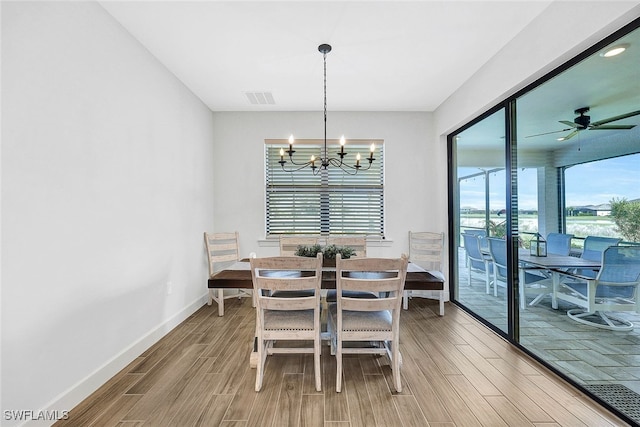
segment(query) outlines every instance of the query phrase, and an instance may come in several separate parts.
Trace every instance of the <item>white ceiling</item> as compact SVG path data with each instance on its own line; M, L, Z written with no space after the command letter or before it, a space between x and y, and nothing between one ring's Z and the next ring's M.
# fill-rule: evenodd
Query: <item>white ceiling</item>
M323 75L322 55L317 49L319 44L328 43L334 48L327 56L327 103L330 111L433 111L549 5L552 1L423 1L402 2L388 1L254 1L101 1L101 5L213 111L317 111L323 108ZM251 105L245 92L270 92L275 100L275 105Z

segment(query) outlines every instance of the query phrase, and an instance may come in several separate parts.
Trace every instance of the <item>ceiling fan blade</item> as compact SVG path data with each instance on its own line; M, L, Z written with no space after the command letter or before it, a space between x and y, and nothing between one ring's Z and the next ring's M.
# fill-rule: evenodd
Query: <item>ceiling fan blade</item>
M599 127L604 124L619 120L638 115L640 115L640 110L636 110L638 111L635 111L620 115L616 116L606 119L591 123L591 126L595 127Z
M561 123L571 127L572 128L576 128L579 126L575 123L570 121L558 121Z
M558 140L561 141L565 141L573 137L579 133L579 130L575 129L577 130L573 130L571 133L564 137Z
M626 130L634 128L637 125L603 125L599 126L590 126L590 130Z
M567 128L565 129L554 131L543 133L531 135L525 136L525 138L528 138L540 136L552 134L561 132L565 132L571 130L571 128Z

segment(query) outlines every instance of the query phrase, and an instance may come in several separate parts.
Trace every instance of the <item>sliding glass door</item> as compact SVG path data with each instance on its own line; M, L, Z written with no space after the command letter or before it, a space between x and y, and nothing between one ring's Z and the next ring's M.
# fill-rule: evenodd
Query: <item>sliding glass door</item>
M535 238L545 240L550 251L577 258L584 257L586 237L608 238L617 245L640 246L640 80L640 19L529 87L449 136L451 204L451 272L454 301L501 334L629 421L640 423L640 313L629 311L610 313L635 324L633 328L624 331L578 322L566 314L581 309L569 299L554 301L552 289L569 289L565 282L552 280L552 270L521 268ZM627 48L614 57L606 53L613 47ZM558 235L568 243L562 248L557 247ZM637 292L629 298L640 298Z

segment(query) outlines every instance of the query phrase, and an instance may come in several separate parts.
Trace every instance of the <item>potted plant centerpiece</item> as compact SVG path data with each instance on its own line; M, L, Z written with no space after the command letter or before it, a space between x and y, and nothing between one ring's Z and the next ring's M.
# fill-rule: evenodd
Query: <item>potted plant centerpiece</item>
M318 244L310 246L299 245L295 253L296 256L313 257L317 256L318 253L322 252L323 256L323 266L335 267L336 263L336 255L340 253L342 259L347 259L356 254L353 248L346 246L329 245L323 248Z

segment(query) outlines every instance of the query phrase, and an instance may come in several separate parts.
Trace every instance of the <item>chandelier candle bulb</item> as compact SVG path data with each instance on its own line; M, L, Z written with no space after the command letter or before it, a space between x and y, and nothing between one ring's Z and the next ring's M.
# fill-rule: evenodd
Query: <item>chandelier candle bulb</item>
M280 162L283 162L284 160L284 150L282 147L280 150Z
M360 161L361 157L360 153L357 153L356 160L356 166L354 167L359 168L360 166Z

